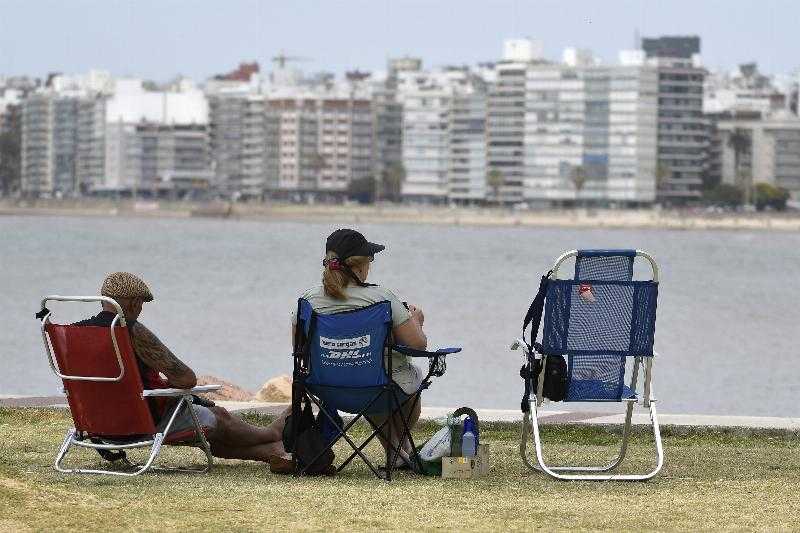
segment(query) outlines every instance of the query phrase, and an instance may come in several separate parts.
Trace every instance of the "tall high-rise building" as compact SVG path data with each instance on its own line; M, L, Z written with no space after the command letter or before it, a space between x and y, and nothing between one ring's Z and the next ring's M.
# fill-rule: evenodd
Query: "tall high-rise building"
M79 188L81 193L85 193L93 187L103 185L105 170L105 130L106 126L105 117L107 96L100 94L94 94L81 99L78 105L78 140L76 156L76 172L79 178Z
M644 38L642 41L642 48L649 57L680 58L690 59L695 55L700 53L701 42L699 36L662 36L657 38Z
M702 196L703 180L707 167L709 144L709 122L703 114L703 97L706 72L700 62L700 37L673 37L668 36L655 39L643 39L643 49L646 56L645 61L657 69L659 78L658 91L658 198L670 202L684 202L688 200L698 199Z
M496 80L489 90L486 121L487 155L487 173L499 175L502 184L492 192L492 200L505 203L513 203L522 201L525 175L525 163L526 77L529 63L516 61L502 61L495 66Z
M599 203L620 202L635 204L655 201L655 176L657 109L657 74L655 69L644 66L602 66L587 61L568 64L548 64L530 65L527 70L525 127L525 170L524 195L526 200L551 202L580 201Z
M34 195L69 194L78 193L80 186L76 166L78 143L78 113L80 106L80 98L76 96L66 96L50 91L31 95L22 103L22 132L21 187L23 193Z
M373 177L374 121L371 100L341 87L318 87L310 90L289 92L285 88L269 96L267 102L269 111L276 120L279 142L273 163L278 169L277 187L271 192L279 196L314 195L318 193L339 196L343 195L354 180Z
M710 133L709 122L703 114L703 84L706 70L684 60L658 58L657 63L659 79L658 93L659 115L658 170L659 181L658 194L661 199L672 201L680 201L696 199L702 195L703 181L710 141Z
M54 182L52 172L53 165L52 144L52 96L47 94L35 94L28 97L22 104L21 121L22 140L21 159L21 189L23 193L32 195L51 194L54 187Z
M398 97L403 105L403 129L402 154L405 177L402 190L403 197L423 201L483 202L486 197L486 128L487 84L480 75L466 67L445 67L434 71L407 71L398 73Z
M388 180L390 172L398 172L402 166L403 112L403 106L398 94L398 73L403 71L410 72L421 70L421 60L406 57L389 60L387 77L370 80L370 91L373 109L374 133L374 152L373 161L375 178L381 180Z
M458 84L454 88L451 104L449 131L449 154L450 164L448 172L448 200L462 203L482 203L487 197L486 122L488 91L487 82L477 75L470 73L464 84Z
M515 203L524 200L525 158L526 77L529 66L548 62L543 57L543 45L541 41L529 39L511 39L505 41L503 57L493 68L493 79L489 87L486 118L487 158L487 175L500 177L490 189L491 200L504 203Z
M401 194L406 198L427 201L445 201L448 191L448 175L450 164L449 128L452 100L452 80L445 71L406 71L398 74L398 88L399 98L403 105L402 142L403 164L405 171L405 179L402 185Z
M209 98L211 152L214 163L217 182L223 189L250 197L260 196L276 182L275 169L269 166L268 148L277 144L276 129L272 127L274 120L269 112L265 94L237 94L213 94Z

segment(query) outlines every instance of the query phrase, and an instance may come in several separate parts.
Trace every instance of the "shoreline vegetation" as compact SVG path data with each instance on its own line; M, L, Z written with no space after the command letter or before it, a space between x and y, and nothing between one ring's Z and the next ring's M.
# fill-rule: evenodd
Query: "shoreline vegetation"
M740 435L734 432L683 432L664 427L665 466L659 475L647 483L558 482L524 470L518 454L520 424L486 423L481 426L481 437L490 447L490 472L485 478L461 480L426 477L400 472L391 484L376 480L363 464L355 462L333 479L271 475L263 463L218 459L209 474L154 473L128 479L58 474L51 465L65 430L73 424L66 409L0 409L0 531L61 530L74 529L160 531L175 529L206 531L321 530L467 530L471 531L588 530L785 530L795 528L800 502L793 494L800 471L800 442L793 436L767 434ZM590 428L564 424L543 428L553 462L602 461L614 454L620 428ZM626 461L631 469L642 469L652 464L651 444L645 431L634 430ZM171 465L202 461L202 453L171 446L162 452L162 460ZM68 457L68 465L99 464L98 455L80 449ZM432 423L421 423L414 436L423 439L438 428ZM380 461L381 449L374 441L364 450L371 458ZM265 426L271 419L260 415L246 415L249 422ZM365 437L368 428L356 423L353 436ZM346 457L347 447L336 445L337 462ZM141 452L132 452L132 459L141 459Z
M176 218L206 217L251 220L369 223L394 223L473 226L515 226L553 228L602 228L625 229L800 231L800 213L736 213L732 212L710 213L699 210L647 209L604 209L586 208L564 209L531 209L521 210L497 207L458 207L386 204L364 205L298 204L285 203L177 202L159 202L126 200L74 199L24 201L0 199L0 216L74 216Z

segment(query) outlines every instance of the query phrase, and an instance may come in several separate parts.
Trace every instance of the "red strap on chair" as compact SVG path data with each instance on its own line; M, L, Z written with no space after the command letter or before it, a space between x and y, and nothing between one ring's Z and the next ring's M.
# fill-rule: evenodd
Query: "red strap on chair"
M154 422L146 400L141 396L144 389L126 326L115 326L114 332L122 359L124 374L120 381L86 381L70 379L62 379L76 429L95 436L118 437L137 435L152 435L156 431ZM46 328L61 375L71 376L116 377L120 372L116 354L111 339L111 330L107 327L63 325L48 323Z

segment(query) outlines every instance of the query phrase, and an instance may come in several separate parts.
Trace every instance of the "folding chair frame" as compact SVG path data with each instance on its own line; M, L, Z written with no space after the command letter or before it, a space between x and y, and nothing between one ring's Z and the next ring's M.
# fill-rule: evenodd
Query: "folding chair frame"
M172 471L198 473L208 472L213 464L211 450L193 407L193 394L218 390L221 385L205 385L189 389L164 389L144 390L142 394L143 402L149 397L174 397L179 399L170 414L169 421L162 432L158 432L145 440L115 441L105 440L101 437L84 434L73 428L68 431L56 456L53 467L61 473L104 474L129 477L139 475L149 470ZM122 309L116 301L110 298L101 296L61 296L55 295L44 298L41 303L42 313L41 332L49 364L54 374L63 380L103 382L117 382L123 379L125 371L114 328L117 324L126 325ZM51 313L46 307L47 301L76 302L104 302L113 305L117 313L110 327L110 334L120 372L117 377L67 375L62 373L54 356L52 343L46 328L50 320ZM175 468L152 466L168 436L178 414L183 406L187 407L192 420L192 432L196 440L170 444L197 447L204 451L206 458L206 465L202 468ZM62 463L72 446L98 450L117 451L150 447L150 452L144 464L135 464L123 459L131 471L97 469L65 468ZM92 442L92 438L101 442Z
M172 412L168 423L162 432L155 433L150 439L120 443L115 443L96 438L102 443L95 443L79 433L75 428L69 430L55 459L54 468L61 473L104 474L123 476L137 476L149 470L198 473L204 473L209 471L213 464L213 459L210 446L200 425L193 408L192 393L201 392L207 392L207 387L200 387L190 390L181 390L171 394L147 394L160 391L145 391L143 397L158 396L171 396L180 398ZM176 444L200 448L206 454L206 465L202 468L177 468L154 466L154 462L159 453L180 409L184 405L188 407L192 420L192 431L196 442ZM150 447L150 452L144 464L133 464L124 459L125 463L133 471L127 471L96 469L64 468L62 463L71 446L76 446L98 450L121 451L130 449Z
M304 475L310 467L342 438L352 447L353 451L336 469L337 473L344 468L357 456L363 460L375 476L388 482L391 481L396 462L399 456L413 471L418 471L421 462L410 428L410 418L421 396L421 392L430 386L432 376L442 376L446 368L446 355L460 352L462 348L448 348L430 352L393 344L390 328L386 335L385 347L388 351L388 361L387 376L392 376L392 350L414 358L429 358L429 368L417 391L401 402L398 394L399 386L389 380L361 409L352 419L342 426L306 385L305 380L309 372L310 359L308 339L315 327L316 313L311 316L308 333L304 332L299 322L295 332L294 346L293 401L293 416L299 417L299 408L303 395L309 398L319 410L336 429L337 433L332 442L303 468L295 461L295 476ZM383 475L365 455L362 450L379 434L385 437L390 449L386 451L386 466ZM399 440L400 446L394 446L391 442L391 434L387 437L382 430L391 421L394 414L410 401L409 417L400 416L403 427ZM347 432L362 417L368 421L374 431L360 444L356 444ZM382 396L386 396L386 419L377 427L370 419L369 410ZM413 451L410 457L401 447L407 438ZM298 429L297 425L293 425L293 441L296 442Z
M393 445L389 436L383 434L383 429L391 420L392 416L388 415L380 425L376 426L369 418L369 414L365 413L385 394L388 398L387 413L395 413L408 402L412 402L409 417L419 401L423 387L401 403L395 386L386 385L365 406L362 411L358 413L342 427L338 424L336 420L325 408L321 401L307 390L306 394L336 429L337 434L333 441L308 464L312 464L337 443L340 439L344 439L354 451L336 468L337 473L341 471L357 456L361 458L376 477L390 482L397 458L401 457L406 464L414 470L418 468L420 461L409 425L410 420L405 417L399 416L403 423L403 431L400 437L401 443L408 439L412 449L411 457L401 449ZM391 449L386 451L386 467L383 475L365 455L362 450L379 434L385 438ZM373 430L371 434L360 444L356 444L347 432L362 416L369 422ZM305 475L308 466L297 470L296 475Z
M546 465L542 451L543 445L538 420L538 410L544 399L543 391L545 372L541 371L535 388L531 377L527 377L528 385L534 394L524 415L520 449L520 454L524 464L531 470L543 472L554 479L565 480L608 481L646 481L657 475L663 465L664 457L656 406L657 401L652 395L652 362L657 353L653 352L653 357L636 356L634 360L630 384L631 390L637 390L639 367L644 366L644 386L642 403L649 411L655 446L656 464L653 470L645 474L617 474L609 473L618 467L624 459L628 448L634 405L638 399L623 399L627 404L619 452L607 465L587 466L575 466L571 465L555 466ZM547 355L538 353L534 347L531 354L524 343L515 342L511 349L522 346L527 358L542 359L542 369L546 368ZM638 249L635 254L648 260L652 268L654 281L658 282L659 270L653 256ZM577 256L578 251L574 250L559 256L550 276L555 279L562 263L571 257ZM527 452L527 444L532 432L535 449L535 463L529 459Z

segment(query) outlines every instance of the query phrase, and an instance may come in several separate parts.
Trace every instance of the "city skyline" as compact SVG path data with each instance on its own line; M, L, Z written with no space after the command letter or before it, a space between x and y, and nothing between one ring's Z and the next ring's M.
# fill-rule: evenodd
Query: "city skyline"
M270 58L282 51L309 59L296 65L306 71L384 70L388 58L405 55L420 56L428 66L499 60L503 39L523 35L543 41L546 59L559 59L563 47L590 48L607 63L615 63L617 50L634 48L634 36L697 34L703 39L702 55L705 66L713 70L730 70L740 63L758 61L762 71L777 74L795 71L800 65L793 51L792 30L800 19L800 4L783 0L759 3L737 0L695 3L673 0L667 5L632 1L598 3L579 0L565 2L437 2L302 2L286 5L269 2L239 1L220 6L179 1L162 3L146 2L104 3L86 0L63 5L52 1L26 2L7 1L2 4L3 16L0 20L0 75L24 75L42 77L49 72L79 73L94 68L106 69L119 76L134 76L163 81L182 75L201 81L245 60L259 62L264 70L271 70ZM724 10L726 24L713 24ZM452 24L455 6L460 7L456 24ZM30 40L34 26L38 39Z

